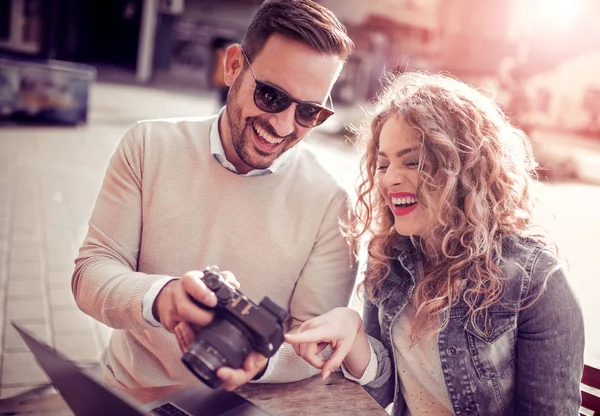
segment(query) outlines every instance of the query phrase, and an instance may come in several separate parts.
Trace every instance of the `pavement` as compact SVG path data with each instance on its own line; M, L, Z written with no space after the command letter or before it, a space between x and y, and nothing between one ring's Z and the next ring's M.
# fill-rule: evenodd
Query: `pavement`
M12 320L18 322L81 365L95 365L107 344L111 330L79 311L74 302L70 287L74 259L87 230L87 224L110 157L124 132L137 120L175 116L210 115L217 111L216 94L195 92L191 94L131 85L97 82L91 89L89 122L84 126L72 127L0 126L0 399L17 395L47 381L32 356L9 324ZM332 131L317 131L306 141L319 149L318 155L324 159L332 172L345 186L352 187L357 173L358 157L350 144ZM588 319L598 317L596 303L591 297L588 302L596 308L588 310ZM593 268L586 268L592 281ZM556 197L553 202L560 203L562 198ZM572 239L573 246L580 240Z

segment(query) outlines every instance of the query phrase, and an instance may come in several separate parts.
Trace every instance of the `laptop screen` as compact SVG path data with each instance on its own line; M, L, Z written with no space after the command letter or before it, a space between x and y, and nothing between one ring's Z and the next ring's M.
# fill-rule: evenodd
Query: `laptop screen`
M129 399L105 387L98 381L86 373L65 357L38 339L21 326L13 322L13 326L22 338L42 368L73 412L77 415L103 416L107 415L138 416L148 414L138 409L136 404Z
M191 416L195 415L210 416L270 416L266 412L237 394L220 390L213 390L201 383L181 390L169 396L146 405L142 407L126 396L113 389L107 387L73 363L66 357L37 338L24 328L13 321L12 325L24 341L42 368L73 412L77 415L96 416L114 415L125 416L153 415L166 416Z

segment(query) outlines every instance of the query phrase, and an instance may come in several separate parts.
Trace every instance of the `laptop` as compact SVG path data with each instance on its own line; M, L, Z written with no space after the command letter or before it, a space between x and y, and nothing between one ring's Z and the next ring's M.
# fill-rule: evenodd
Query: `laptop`
M11 321L13 326L34 356L36 360L75 415L96 416L112 415L127 416L253 416L271 416L249 401L234 393L221 390L214 390L200 382L195 386L189 387L149 404L142 406L118 391L105 386L98 380L80 368L62 354L47 345L21 326Z

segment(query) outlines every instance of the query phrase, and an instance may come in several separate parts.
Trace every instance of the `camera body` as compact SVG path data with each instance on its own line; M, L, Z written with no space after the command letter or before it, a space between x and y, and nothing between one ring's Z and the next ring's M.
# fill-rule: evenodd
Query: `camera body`
M277 305L266 296L259 305L255 304L243 294L224 280L219 273L219 269L215 266L204 269L202 279L208 288L216 294L217 304L213 309L215 313L214 320L197 334L194 341L183 355L182 361L190 371L206 384L213 388L219 387L222 381L215 375L219 367L226 366L236 369L241 368L246 357L253 349L268 358L272 357L284 341L285 326L289 318L288 312ZM195 304L204 309L210 309L196 300L192 299Z

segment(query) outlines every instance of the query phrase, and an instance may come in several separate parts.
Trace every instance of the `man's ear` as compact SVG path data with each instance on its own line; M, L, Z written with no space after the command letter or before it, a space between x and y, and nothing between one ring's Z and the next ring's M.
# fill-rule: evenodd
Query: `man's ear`
M243 69L244 59L243 53L239 44L233 44L228 47L225 52L224 83L230 88L234 81Z

